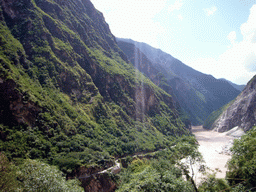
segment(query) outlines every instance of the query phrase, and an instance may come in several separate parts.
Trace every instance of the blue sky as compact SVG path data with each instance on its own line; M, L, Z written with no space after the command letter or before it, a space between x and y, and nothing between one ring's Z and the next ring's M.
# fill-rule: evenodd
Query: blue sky
M213 0L205 0L203 1L191 0L109 0L91 0L97 9L102 12L113 34L117 37L126 38L130 38L136 41L145 42L170 54L195 69L207 74L210 74L217 78L225 78L237 84L246 84L256 73L256 4L254 0L223 0L219 1Z

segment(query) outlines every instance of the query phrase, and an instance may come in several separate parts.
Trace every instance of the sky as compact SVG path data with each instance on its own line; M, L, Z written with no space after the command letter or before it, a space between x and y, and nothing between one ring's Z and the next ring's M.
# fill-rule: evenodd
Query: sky
M104 16L106 21L109 25L111 31L116 37L133 39L133 40L146 43L167 53L180 60L185 64L201 72L212 75L217 78L224 78L238 84L246 84L256 73L256 0L152 0L91 0L94 5Z

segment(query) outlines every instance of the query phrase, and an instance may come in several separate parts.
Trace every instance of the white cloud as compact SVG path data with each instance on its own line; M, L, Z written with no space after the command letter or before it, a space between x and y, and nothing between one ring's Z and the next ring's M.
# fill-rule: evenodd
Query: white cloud
M180 14L179 13L178 18L181 22L183 20L183 16Z
M116 37L130 38L134 40L141 41L151 44L152 46L159 47L157 41L157 37L164 32L164 28L158 23L153 20L154 16L158 13L165 7L167 0L157 0L159 1L151 0L131 0L127 1L113 0L106 1L98 0L92 0L92 2L98 10L102 11L106 20L109 24L112 32Z
M171 12L173 12L175 10L180 10L180 9L183 5L182 0L176 0L175 3L170 6L168 10Z
M256 72L256 54L252 52L248 55L247 55L246 59L245 66L247 70L252 72Z
M234 58L236 65L242 66L249 72L256 72L256 5L254 5L250 10L250 14L248 19L247 22L242 24L240 28L243 39L241 42L235 42L235 37L233 32L231 32L228 36L228 37L233 45L233 47L227 51L222 55L223 60L227 60L227 58L231 59Z
M247 22L241 25L241 32L244 38L243 40L245 41L249 41L253 43L256 43L256 3L250 10L250 15Z
M218 60L218 66L227 74L225 75L231 79L229 80L234 80L241 79L245 80L245 82L249 81L250 78L255 74L254 72L250 70L251 66L256 65L255 62L253 65L253 60L254 58L254 62L256 58L254 53L253 52L253 45L252 45L247 42L242 41L242 42L234 44L232 48L229 49L220 56ZM225 78L224 74L221 75Z
M217 59L213 58L200 58L194 61L190 62L190 66L191 66L195 69L207 74L210 74L217 78L224 78L238 84L246 84L255 74L255 72L251 72L247 70L244 66L237 62L236 58L233 59L232 55L229 55L229 57L225 59L226 55L228 54L224 54L221 58Z
M213 58L199 58L195 60L190 62L190 66L191 66L195 69L207 74L209 74L216 75L212 73L214 72L213 71L217 70L216 69L217 61Z
M227 37L230 41L232 45L235 44L236 37L236 33L237 32L233 31L232 32L231 31Z
M214 7L203 9L207 15L208 16L213 15L217 10L216 6L214 6Z
M220 55L218 59L210 58L200 58L196 60L191 62L191 66L192 66L201 71L205 73L211 74L218 78L225 78L239 84L246 83L255 75L256 71L256 38L255 40L256 34L256 4L250 10L250 15L246 23L242 24L240 28L244 39L240 42L236 42L236 31L231 31L227 37L230 41L232 45L227 51Z

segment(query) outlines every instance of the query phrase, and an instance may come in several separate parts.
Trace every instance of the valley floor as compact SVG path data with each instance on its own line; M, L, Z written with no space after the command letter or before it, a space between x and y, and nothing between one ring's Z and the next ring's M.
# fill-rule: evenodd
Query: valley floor
M199 150L203 156L204 159L206 164L209 168L213 170L217 168L222 172L218 172L216 176L218 178L225 178L226 170L227 170L225 166L227 162L231 157L230 155L224 154L220 154L220 151L221 153L223 147L229 144L234 138L229 136L225 135L225 133L219 133L215 131L209 131L202 128L202 126L193 126L192 129L192 133L195 135L198 142L200 146L199 145ZM197 184L198 182L199 184L201 175L200 176L198 172L195 179Z

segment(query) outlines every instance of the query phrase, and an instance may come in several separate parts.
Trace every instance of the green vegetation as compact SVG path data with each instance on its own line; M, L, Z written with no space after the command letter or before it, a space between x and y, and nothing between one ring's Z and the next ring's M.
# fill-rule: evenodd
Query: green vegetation
M247 189L255 189L256 177L256 127L254 127L239 139L235 140L234 143L233 147L231 149L232 154L233 154L231 159L228 163L228 171L226 175L226 179L228 180L231 185L235 185L239 183L243 185Z
M1 191L45 191L60 192L64 191L71 192L80 192L85 191L79 186L80 182L74 179L66 181L65 177L63 177L63 174L57 167L48 165L48 164L33 160L28 159L23 162L19 162L19 166L15 166L12 162L11 164L2 152L0 155L0 160L1 164L0 169L0 187Z
M76 1L23 0L9 2L7 7L0 3L0 130L0 191L82 191L77 180L66 180L64 175L73 176L82 168L96 167L102 170L108 167L116 157L126 156L125 163L128 167L121 172L119 191L195 191L193 176L188 174L188 169L196 163L202 163L202 158L198 152L196 141L185 128L184 123L189 124L186 113L180 118L170 95L158 87L126 61L126 58L116 44L115 40L101 14L92 8L89 1ZM243 167L249 165L239 163L246 158L241 154L241 159L230 161L228 174L238 178L237 174L247 182L237 186L237 190L246 187L251 187L253 180L247 179L255 174ZM138 152L151 153L152 159L133 159L130 155ZM161 87L167 87L166 80L159 75ZM253 155L246 155L249 164L254 166ZM205 98L200 93L196 93L199 102L205 102ZM218 181L218 189L222 189L226 182ZM210 189L211 185L203 184L202 189ZM215 181L214 176L209 178L211 182ZM186 176L186 182L182 177L183 172ZM187 159L186 163L182 163L181 159Z
M183 110L193 125L202 125L205 120L211 113L227 103L238 95L240 91L236 90L235 88L225 81L216 79L210 75L203 74L187 66L170 55L152 47L144 43L137 42L130 39L123 39L117 38L118 44L133 64L135 66L144 74L148 76L152 81L168 93L172 94L179 103L182 112Z
M138 159L133 161L132 161L127 170L121 174L122 182L120 188L116 191L120 192L137 191L176 191L185 192L185 191L189 192L193 191L193 187L190 182L184 181L182 178L182 174L181 170L174 166L175 165L170 164L168 160L152 160Z
M218 178L216 178L216 173L209 174L209 172L207 176L207 177L203 179L203 180L200 184L198 190L200 192L206 192L204 191L211 192L221 191L234 192L242 192L249 191L241 184L230 186L227 180Z
M197 162L202 162L202 158L198 151L198 146L194 137L190 136L183 137L175 140L172 147L150 154L147 154L148 158L150 155L150 159L140 157L141 158L135 158L132 160L131 158L127 158L122 162L126 165L128 161L128 167L125 169L123 169L120 175L120 185L117 191L156 191L195 191L196 186L193 180L193 175L189 176L189 171L193 165ZM182 159L187 159L190 163L185 162L181 162ZM186 182L182 176L184 173L186 176Z
M196 190L192 175L188 175L188 169L197 163L202 163L202 158L198 152L196 141L185 128L184 123L189 124L186 113L180 118L171 96L153 83L126 61L126 58L116 44L115 40L101 14L92 8L89 1L74 1L23 0L9 2L7 7L0 3L0 140L0 191L82 191L77 180L66 180L64 176L74 176L81 167L85 168L96 167L102 170L113 164L115 158L126 156L125 163L128 167L121 172L119 191L191 191ZM240 153L242 159L230 161L228 174L238 178L237 174L247 182L237 186L236 190L251 186L253 181L247 178L255 175L239 161L245 160ZM151 153L152 159L134 159L130 156L137 152ZM218 180L217 189L223 189L227 182ZM198 98L198 103L205 102L205 98L200 93L196 93ZM162 87L167 87L166 80L162 79L160 83ZM212 188L207 184L202 184L202 189ZM215 182L214 175L205 181ZM247 159L255 156L251 155L245 155ZM182 177L183 172L186 176L186 182ZM254 166L252 158L248 163ZM185 164L180 161L186 159ZM232 184L233 180L227 180ZM233 167L239 168L234 171Z
M55 171L56 167L68 175L74 174L81 166L85 167L96 166L103 169L117 157L142 151L146 152L153 151L170 147L174 139L182 135L189 135L176 110L173 106L172 97L154 84L146 77L134 69L133 65L126 62L122 52L115 43L114 38L100 13L93 9L88 10L78 5L81 1L72 1L62 4L54 1L38 0L29 0L25 1L11 1L7 8L0 4L0 91L0 151L4 151L6 157L17 166L24 165L23 172L33 169L29 165L36 167L41 166L43 172L51 178L55 172L47 172L51 169ZM33 174L35 178L40 177L37 172L33 173L27 177L19 176L25 184ZM90 6L89 2L83 1L86 7ZM63 179L58 176L57 180L63 183ZM142 95L146 97L142 99L137 97ZM20 162L25 159L25 164ZM15 13L14 17L9 13ZM7 173L6 178L10 178Z
M65 177L63 177L63 173L58 170L57 167L51 166L45 163L40 162L35 160L25 160L24 164L21 165L20 171L18 174L18 178L22 183L21 188L25 191L49 191L53 192L58 191L60 192L65 191L80 192L85 191L78 185L80 184L78 180L67 180L67 182Z
M256 165L255 161L256 157L256 127L254 127L239 139L235 139L232 148L230 149L232 153L232 158L228 161L227 166L228 170L226 173L226 178L222 179L216 178L216 173L208 174L202 181L198 189L200 191L207 191L211 192L220 191L236 192L245 191L255 191L256 175Z
M16 167L11 163L9 161L3 153L0 153L0 187L1 191L13 191L18 187L18 183L15 177L16 175Z
M199 192L205 192L205 191L209 192L224 191L230 191L230 187L227 181L228 180L217 178L216 177L216 172L211 174L209 173L208 172L207 177L204 178L201 182L198 189Z

